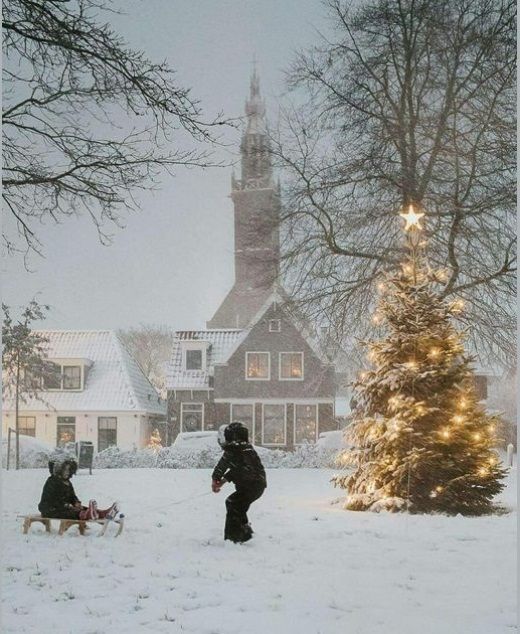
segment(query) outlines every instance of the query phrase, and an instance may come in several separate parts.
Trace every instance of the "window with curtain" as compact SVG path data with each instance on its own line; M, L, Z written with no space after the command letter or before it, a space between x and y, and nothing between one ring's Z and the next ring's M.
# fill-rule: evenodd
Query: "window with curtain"
M98 452L102 451L108 447L117 445L117 417L98 417Z
M313 404L295 404L295 417L294 442L296 445L306 443L304 442L315 443L317 435L317 405Z
M19 433L24 435L29 436L35 437L36 423L36 418L31 416L19 416L18 419Z
M267 352L246 352L246 375L247 379L265 380L269 379L270 371L270 354Z
M280 379L287 380L303 380L303 352L280 352Z
M249 432L249 439L252 443L254 439L254 404L231 404L231 422L241 422L248 428Z
M74 443L76 434L75 435L76 423L75 417L57 417L57 446L62 447L69 443Z
M263 404L263 426L262 443L268 445L286 445L285 424L285 405L281 404Z
M81 366L63 366L63 389L68 390L68 389L73 390L81 389Z

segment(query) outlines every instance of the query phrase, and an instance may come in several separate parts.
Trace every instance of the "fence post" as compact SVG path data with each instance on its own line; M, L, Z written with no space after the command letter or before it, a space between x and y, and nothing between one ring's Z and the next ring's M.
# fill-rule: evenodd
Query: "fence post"
M507 446L507 465L510 469L513 465L514 445L510 442Z
M10 462L11 440L11 434L12 430L10 426L8 429L7 449L7 462L6 466L7 470L9 470Z

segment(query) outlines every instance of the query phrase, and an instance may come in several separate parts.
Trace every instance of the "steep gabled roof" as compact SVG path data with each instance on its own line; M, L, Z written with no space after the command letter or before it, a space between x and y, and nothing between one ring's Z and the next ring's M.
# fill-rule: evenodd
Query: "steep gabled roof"
M320 361L325 365L334 365L325 356L318 343L314 337L310 334L302 316L291 305L289 297L281 286L277 286L266 299L260 309L253 315L247 328L242 331L243 335L229 350L226 358L219 362L224 364L233 354L252 329L263 317L268 310L275 304L285 315L288 320L292 322L303 338Z
M207 389L210 385L210 378L214 364L221 363L227 359L230 351L238 341L242 341L246 331L239 329L207 329L209 330L179 331L175 332L171 359L167 374L167 389L193 389L197 388ZM187 370L183 369L182 350L183 341L207 342L207 370Z
M113 330L85 330L81 331L63 330L34 331L48 340L47 355L50 360L85 359L92 362L87 374L84 390L79 392L71 391L41 391L42 400L31 398L21 405L24 410L41 410L52 409L61 411L131 411L165 415L166 406L133 358L126 349ZM14 409L13 398L4 398L4 409Z

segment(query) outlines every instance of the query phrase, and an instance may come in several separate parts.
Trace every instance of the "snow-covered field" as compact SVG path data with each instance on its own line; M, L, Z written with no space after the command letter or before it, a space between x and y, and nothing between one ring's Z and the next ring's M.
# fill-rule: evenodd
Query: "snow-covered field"
M269 470L267 494L251 508L250 518L256 531L254 540L241 546L222 541L226 486L220 495L208 494L211 473L206 470L120 470L98 470L90 477L85 470L74 478L75 490L83 501L96 496L102 507L114 498L121 500L128 518L124 533L118 538L96 536L100 527L94 526L86 537L78 537L75 527L62 537L44 534L43 527L36 526L24 537L18 513L35 512L46 470L2 471L3 515L3 632L43 632L83 634L157 632L211 634L499 634L516 630L516 514L479 518L374 514L346 512L333 502L341 494L328 483L333 472L319 469ZM516 472L512 473L502 499L511 507L516 506Z

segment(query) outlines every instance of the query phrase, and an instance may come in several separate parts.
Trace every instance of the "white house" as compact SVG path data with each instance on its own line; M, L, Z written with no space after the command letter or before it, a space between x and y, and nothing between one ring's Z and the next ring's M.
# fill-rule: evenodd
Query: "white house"
M35 332L48 339L47 358L51 364L38 398L25 398L26 402L20 402L19 421L20 433L60 446L68 442L92 441L97 452L115 444L123 450L146 446L154 429L163 430L166 416L166 405L117 336L113 330L87 330L81 331L55 330ZM4 396L2 420L3 434L7 433L8 428L15 428L14 398Z

